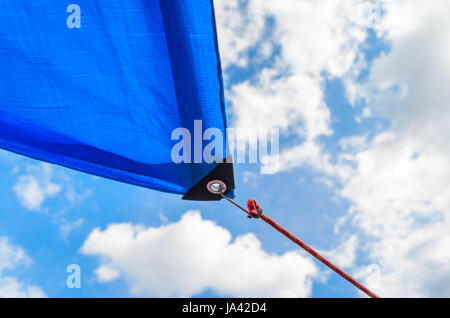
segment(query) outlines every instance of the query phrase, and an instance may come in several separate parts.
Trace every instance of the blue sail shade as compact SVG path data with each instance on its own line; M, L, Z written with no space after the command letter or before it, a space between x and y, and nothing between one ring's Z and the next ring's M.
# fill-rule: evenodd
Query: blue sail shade
M177 141L171 140L172 131L181 126L194 133L194 120L202 120L203 130L213 127L221 130L225 139L226 122L220 61L217 43L213 5L211 0L76 0L76 10L69 6L67 1L53 0L1 0L0 8L0 147L27 156L116 180L172 193L184 194L217 167L216 163L177 164L172 161L171 150Z

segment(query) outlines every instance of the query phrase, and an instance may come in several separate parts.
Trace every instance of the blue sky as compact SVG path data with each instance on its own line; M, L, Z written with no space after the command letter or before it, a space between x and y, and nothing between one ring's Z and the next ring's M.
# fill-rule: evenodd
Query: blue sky
M382 295L395 296L450 296L448 288L443 287L450 277L445 261L449 256L441 242L448 240L446 211L449 205L446 161L450 156L445 141L437 138L447 133L447 89L434 91L450 72L444 56L436 54L446 35L432 37L434 21L447 23L433 7L414 0L406 11L403 2L375 1L285 1L282 7L256 0L242 1L216 1L219 38L223 64L229 122L234 127L248 126L249 117L257 126L280 128L280 171L268 175L260 174L260 164L235 164L236 200L244 205L247 198L255 198L268 215ZM353 287L307 255L263 222L248 219L226 202L183 202L180 197L96 177L2 151L0 155L1 189L0 249L5 265L0 264L0 291L7 295L68 297L190 296L195 297L236 296L361 297ZM81 269L81 288L67 288L66 266L77 263ZM378 6L380 16L368 22L367 3ZM192 242L200 242L191 254L184 251L192 243L183 241L182 236L192 236ZM419 256L413 252L428 243L430 252ZM433 270L441 282L428 280L426 273ZM420 81L421 76L436 84L433 89ZM416 48L425 38L428 42L422 52ZM404 268L424 273L419 275L405 273ZM253 267L262 272L257 275L248 271ZM423 68L417 67L417 61L423 61Z

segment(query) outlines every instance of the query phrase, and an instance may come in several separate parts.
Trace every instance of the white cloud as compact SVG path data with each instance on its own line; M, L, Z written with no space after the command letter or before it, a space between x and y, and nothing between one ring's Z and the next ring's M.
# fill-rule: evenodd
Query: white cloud
M227 93L227 100L231 103L232 125L236 127L266 128L271 127L281 128L282 137L293 136L299 140L299 145L282 150L280 171L286 170L305 164L313 164L317 161L321 161L323 166L329 158L317 141L319 137L332 134L331 123L331 114L324 100L324 86L326 79L345 76L355 71L355 61L361 45L367 37L367 3L359 0L342 1L336 0L286 0L282 3L262 0L234 1L215 1L216 6L221 54L224 60L225 74L230 66L237 66L247 70L254 68L263 60L265 65L256 74L233 84ZM296 159L313 147L315 148L306 161Z
M28 285L24 283L19 281L13 277L0 277L0 298L41 298L46 297L46 295L41 288L32 285Z
M62 215L92 195L92 189L86 189L79 191L80 186L76 186L72 180L63 168L49 164L49 163L42 162L37 164L27 163L14 166L13 174L18 174L16 182L13 188L17 198L22 206L31 211L45 211L45 202L52 198L58 203L53 216Z
M109 281L118 277L119 273L128 283L133 294L149 296L191 296L210 288L220 295L255 297L306 297L311 294L312 279L318 275L318 271L312 260L296 251L278 255L268 253L262 249L260 241L252 234L241 235L233 241L229 232L211 221L203 220L199 212L189 211L177 222L155 228L126 223L109 225L106 230L94 229L80 250L83 254L100 256L101 264L96 271L99 281Z
M293 147L280 154L279 161L280 171L287 171L297 167L304 166L311 167L315 170L340 179L345 178L351 173L351 168L346 164L349 160L348 156L341 156L341 160L336 164L331 163L331 159L329 154L323 151L322 147L317 143L313 141L308 141Z
M282 136L293 135L299 138L297 145L284 150L280 157L280 171L306 165L336 179L342 185L339 194L353 204L347 216L341 220L349 220L361 230L358 240L371 264L359 268L357 276L365 279L369 286L382 296L450 296L450 251L447 246L450 241L450 147L448 141L450 134L450 37L449 2L445 0L382 0L383 16L375 26L378 36L391 44L391 50L380 57L371 65L369 78L362 84L357 81L358 72L366 66L364 59L354 60L362 55L361 44L365 41L367 21L360 20L358 1L283 1L282 5L274 1L261 1L253 0L248 8L235 14L251 17L255 22L254 46L271 45L273 53L279 47L280 53L271 65L260 71L255 76L233 86L228 93L236 126L251 127L282 127ZM375 118L389 121L389 127L381 131L367 131L376 137L353 136L342 141L342 152L333 164L326 149L318 143L318 137L331 134L331 115L323 99L325 77L337 77L344 80L350 102L364 101L366 107L356 119L362 125ZM228 51L244 57L250 46L231 46L221 52L227 60ZM275 27L271 36L262 31L264 17L272 17ZM245 27L237 27L243 18L234 20L234 29L245 31ZM229 37L240 35L232 29L227 31Z
M59 225L61 236L65 241L73 230L79 228L83 225L84 219L80 217L72 221L66 213L74 208L90 197L93 191L90 188L79 191L80 185L77 185L62 168L43 162L36 164L31 163L19 164L15 164L13 174L18 175L16 182L12 189L15 193L18 200L21 205L28 210L42 212L51 218L52 223Z
M4 237L0 237L0 297L5 297L9 298L18 297L46 297L46 296L42 289L36 286L27 284L18 280L16 277L5 275L5 271L10 271L20 266L27 266L31 264L31 260L21 248L10 244L7 238Z
M109 282L114 280L120 277L120 272L115 268L111 266L106 265L102 265L96 269L95 272L97 276L99 282Z
M45 163L43 163L36 166L28 166L28 173L23 175L18 176L17 181L13 188L19 201L26 209L35 211L39 210L46 199L50 197L54 196L60 192L61 186L51 181L52 173L52 169L50 165Z
M0 237L0 273L6 270L14 269L19 265L29 265L31 262L31 260L21 248L10 244L8 239L4 237Z
M265 15L259 1L223 0L214 2L217 21L218 25L217 29L221 53L222 64L224 68L234 65L244 67L248 65L249 61L248 51L258 46L264 33L265 23ZM265 48L266 54L269 49Z
M448 86L450 79L450 65L448 57L450 50L450 34L444 31L450 28L447 13L450 9L449 1L383 1L385 15L378 27L378 34L391 44L391 51L374 61L368 80L362 84L354 83L352 100L365 99L368 108L367 115L390 119L390 127L373 138L360 144L352 155L356 168L343 182L341 195L349 200L353 206L349 214L354 225L359 227L366 239L363 247L372 262L377 264L360 270L361 277L367 277L368 284L383 296L440 297L450 297L450 251L448 247L450 240L450 147L448 141L450 134L450 90Z
M73 230L81 227L85 221L84 218L80 218L75 221L72 222L68 221L64 218L59 218L54 221L54 223L59 224L60 228L60 232L61 236L63 239L67 239Z
M322 251L323 255L331 260L338 266L342 268L349 268L353 267L355 262L356 256L357 247L359 243L358 237L356 235L352 235L335 248L329 251Z

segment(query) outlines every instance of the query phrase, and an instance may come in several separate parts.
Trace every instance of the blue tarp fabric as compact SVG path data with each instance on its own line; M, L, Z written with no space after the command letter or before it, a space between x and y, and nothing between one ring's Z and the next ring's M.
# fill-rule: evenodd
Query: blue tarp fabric
M194 120L202 120L203 130L212 127L219 128L225 137L226 121L220 63L217 45L213 5L211 0L73 0L74 6L68 7L68 1L52 0L1 0L0 6L0 147L27 156L116 180L168 192L183 194L213 169L217 164L175 164L171 158L171 151L176 141L171 141L171 133L175 128L184 127L193 132Z

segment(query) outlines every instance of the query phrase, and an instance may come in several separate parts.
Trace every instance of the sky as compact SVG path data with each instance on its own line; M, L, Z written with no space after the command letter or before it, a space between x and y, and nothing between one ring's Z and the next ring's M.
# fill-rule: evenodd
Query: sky
M255 198L267 214L380 295L386 297L450 297L450 148L448 143L450 112L450 38L449 1L387 0L373 1L351 0L215 0L215 6L229 123L231 127L274 127L280 129L280 164L277 173L263 174L261 164L235 164L236 201L244 204L248 198ZM354 287L313 259L263 222L248 219L226 202L187 202L176 196L104 179L0 150L0 207L0 297L364 297ZM67 283L69 264L77 264L81 271L80 288L68 288Z

